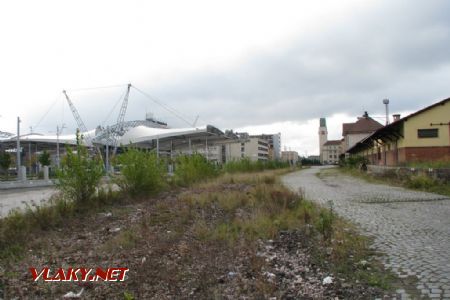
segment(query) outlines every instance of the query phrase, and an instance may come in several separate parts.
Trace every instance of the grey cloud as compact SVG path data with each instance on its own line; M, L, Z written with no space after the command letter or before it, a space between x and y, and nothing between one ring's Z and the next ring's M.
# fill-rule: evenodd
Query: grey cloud
M140 87L170 106L175 108L191 121L199 114L202 121L224 128L231 128L290 120L299 121L340 113L359 115L366 109L372 114L383 114L382 98L391 98L391 111L411 111L429 104L433 101L450 96L449 80L450 76L450 20L448 16L450 1L409 1L377 1L374 10L359 12L349 19L340 19L319 32L312 30L310 34L300 36L285 49L279 49L274 44L274 50L256 53L244 59L242 63L224 71L219 70L185 75L175 81L157 87L150 85ZM120 95L120 90L109 95L82 99L74 95L76 104L88 127L92 128L102 122ZM175 126L187 125L154 103L135 92L131 93L127 119L141 119L148 110ZM117 108L107 123L114 123L118 112ZM66 108L66 122L70 123L73 118Z
M319 34L300 37L288 49L258 54L231 70L195 74L173 83L155 89L153 93L179 110L193 116L200 114L202 118L220 126L233 127L289 120L303 120L340 112L359 114L365 109L378 114L382 114L381 98L390 97L395 110L411 110L413 106L427 105L430 101L449 96L448 87L439 79L443 76L449 79L450 20L446 14L450 9L450 3L443 1L385 1L374 10L335 24Z

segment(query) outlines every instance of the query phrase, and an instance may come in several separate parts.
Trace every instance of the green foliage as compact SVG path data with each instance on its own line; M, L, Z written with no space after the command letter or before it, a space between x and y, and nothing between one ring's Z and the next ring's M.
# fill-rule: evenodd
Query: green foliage
M233 161L227 162L224 166L224 170L229 173L244 172L253 172L262 171L266 169L270 169L271 170L275 169L286 168L290 165L286 162L277 161L273 160L263 161L252 161L248 158L242 158L244 159Z
M369 164L366 158L359 156L351 156L347 158L342 157L339 162L340 166L343 167L350 169L357 169L361 168L361 166Z
M125 290L124 295L124 300L135 300L135 298L132 293L126 292Z
M163 189L166 184L165 176L166 170L165 165L161 162L159 162L155 153L143 151L134 148L130 148L116 158L120 166L122 176L118 177L116 180L121 189L135 196L142 193L155 193Z
M315 225L317 229L323 236L325 240L330 240L333 232L333 218L334 220L333 207L331 201L329 210L323 209L321 209L317 220L316 221Z
M316 159L312 159L304 157L302 157L301 160L301 165L303 166L320 165L320 160Z
M43 203L39 205L33 204L28 204L24 210L13 210L5 217L0 220L0 257L18 257L21 253L29 235L36 230L46 230L60 226L70 216L74 214L74 203L61 198L53 198L47 203Z
M41 165L44 166L49 166L51 163L50 155L45 149L42 154L39 155L38 159Z
M430 168L435 169L450 168L450 161L448 160L446 161L424 161L410 162L406 164L406 166L414 168L422 168L426 169Z
M183 186L187 186L196 182L219 175L218 174L216 167L211 163L203 156L199 154L195 154L188 156L189 155L184 155L177 157L175 170L174 173L174 179L176 184Z
M76 204L87 204L95 194L96 189L98 186L103 173L103 167L100 161L90 156L86 148L81 143L81 139L77 133L77 140L76 153L73 152L71 148L67 147L67 154L62 161L61 169L57 171L57 175L58 181L56 186L67 198L76 202Z
M7 174L8 174L8 170L12 162L11 155L8 153L4 151L0 152L0 168Z
M405 181L405 185L409 188L424 190L426 190L438 184L439 183L435 180L428 176L422 175L415 175L406 177Z

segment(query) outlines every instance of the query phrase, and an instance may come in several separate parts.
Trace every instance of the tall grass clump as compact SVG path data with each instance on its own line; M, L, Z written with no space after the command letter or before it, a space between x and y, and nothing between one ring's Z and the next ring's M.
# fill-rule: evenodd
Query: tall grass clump
M67 154L62 161L62 166L57 172L58 181L56 186L66 198L75 201L76 204L87 204L95 195L95 191L98 186L103 173L103 167L100 161L96 158L89 155L86 147L82 145L82 138L77 131L77 138L76 153L69 147L67 147Z
M166 171L164 163L160 162L154 152L141 151L135 148L129 148L122 154L117 157L117 161L121 169L121 176L116 178L116 182L122 190L129 193L133 196L145 193L156 193L162 190L166 184Z
M196 182L209 178L214 177L218 175L218 171L215 165L211 163L203 156L199 154L194 154L189 156L188 155L184 155L177 157L175 169L174 174L174 182L179 185L183 186L187 186Z
M290 165L286 162L272 160L264 161L252 161L248 158L244 158L240 160L236 160L228 162L224 165L224 171L229 173L246 172L255 172L262 171L268 169L272 170L275 169L286 168Z

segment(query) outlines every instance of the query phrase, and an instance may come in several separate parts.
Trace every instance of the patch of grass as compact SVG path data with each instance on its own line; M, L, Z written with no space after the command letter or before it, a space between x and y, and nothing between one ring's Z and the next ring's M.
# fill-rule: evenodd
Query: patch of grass
M118 248L123 249L130 249L136 246L137 242L139 241L139 237L135 230L131 229L127 229L129 230L125 230L121 231L115 236L109 240L101 247L104 252L110 253Z
M450 161L446 160L448 161L425 161L411 162L405 165L408 167L417 168L424 168L426 169L431 168L433 169L448 168L446 169L450 168Z
M348 175L362 179L370 183L383 184L387 184L387 185L403 187L416 190L435 193L443 195L450 196L450 185L442 181L434 179L424 175L401 175L394 172L388 173L381 176L375 174L371 174L354 169L349 169L341 168L338 170L326 170L328 171L337 172L341 172ZM322 174L321 176L326 176Z
M280 169L289 167L289 163L287 162L269 160L264 162L265 161L252 161L248 158L244 158L239 160L227 162L223 167L224 171L229 173L246 172L260 172L264 170L269 170Z
M333 273L338 274L350 281L357 281L365 283L371 286L378 287L387 290L391 290L396 279L394 274L384 269L378 258L378 254L370 248L372 240L360 234L353 225L339 218L335 218L333 229L333 238L326 243L319 241L319 245L313 253L313 257L319 265L323 265L327 262L332 263L328 265Z
M384 270L382 266L378 261L375 253L370 248L371 240L359 234L351 225L334 214L332 203L327 207L321 207L305 199L302 192L293 193L279 183L275 175L269 180L264 180L264 173L256 173L255 176L227 175L201 186L206 189L198 193L185 195L186 199L195 207L206 210L205 215L210 211L219 209L223 213L223 217L220 222L209 221L208 218L202 218L193 224L192 231L199 240L206 242L220 242L234 247L243 240L250 245L259 239L276 239L280 231L301 230L310 238L308 242L312 248L312 253L317 264L321 265L341 278L345 278L350 282L357 281L385 289L389 289L394 278L392 274ZM247 192L235 191L224 193L217 185L226 184L239 185L241 178L248 186Z

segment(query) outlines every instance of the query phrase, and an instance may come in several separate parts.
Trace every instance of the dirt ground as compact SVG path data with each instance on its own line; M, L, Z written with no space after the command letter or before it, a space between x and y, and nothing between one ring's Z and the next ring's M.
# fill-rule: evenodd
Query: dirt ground
M383 295L383 291L358 282L348 282L331 274L323 265L316 265L311 258L311 252L315 251L307 233L301 230L283 231L275 239L250 241L240 238L232 243L211 239L199 238L199 224L209 224L226 221L229 216L223 209L214 205L202 207L191 205L184 199L212 191L206 189L185 189L164 193L155 198L136 200L131 203L111 206L100 212L96 212L80 218L68 220L64 226L56 230L42 231L30 238L24 258L14 261L10 261L0 267L0 299L39 299L60 298L69 292L80 293L83 299L282 299L368 299ZM124 282L45 282L41 280L33 282L29 267L48 267L52 270L59 268L79 267L94 268L121 267L130 268ZM225 193L239 192L246 193L251 186L244 184L223 184L214 188L214 192ZM330 275L331 284L323 284L323 280ZM235 213L244 213L238 209Z

